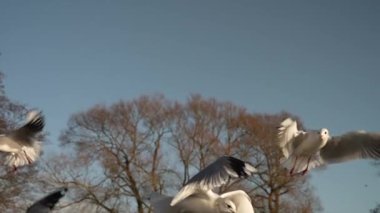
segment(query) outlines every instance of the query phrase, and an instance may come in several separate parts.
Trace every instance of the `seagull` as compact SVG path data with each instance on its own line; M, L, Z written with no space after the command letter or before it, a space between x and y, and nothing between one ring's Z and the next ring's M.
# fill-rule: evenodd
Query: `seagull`
M230 156L222 156L190 179L182 189L176 194L174 198L156 193L153 193L151 197L151 202L155 213L174 213L191 212L214 213L254 213L250 198L244 190L238 190L225 193L220 195L211 190L226 183L231 178L245 178L251 176L256 170L251 164Z
M290 168L290 174L292 175L296 172L305 175L308 170L325 164L339 163L351 160L360 159L366 159L370 158L375 159L380 159L380 133L368 133L364 131L349 132L339 136L331 137L327 128L323 128L318 131L313 130L306 132L302 130L298 130L296 121L295 121L290 118L286 118L281 124L278 130L278 145L282 151L284 157L282 161L286 167Z
M65 195L68 189L67 188L63 188L51 193L45 197L40 200L36 202L31 206L27 209L26 213L50 213L51 211L59 200Z
M19 167L27 164L31 164L37 160L39 156L40 152L40 142L35 138L38 133L42 132L44 125L44 118L41 112L33 110L27 114L26 124L19 128L2 135L0 135L0 151L8 154L5 161L5 164L11 167L15 170Z

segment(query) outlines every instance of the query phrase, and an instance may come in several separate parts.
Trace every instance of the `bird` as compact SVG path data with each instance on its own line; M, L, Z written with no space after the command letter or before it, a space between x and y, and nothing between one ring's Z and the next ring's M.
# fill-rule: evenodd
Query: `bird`
M323 165L344 162L357 159L380 159L380 133L370 133L363 131L351 131L338 136L331 137L327 128L323 128L319 130L314 130L308 131L298 130L296 121L290 118L287 118L282 121L278 130L278 145L284 156L281 161L286 168L290 169L290 175L297 174L305 175L309 170Z
M237 190L225 193L220 195L212 191L212 189L227 183L230 178L247 178L257 171L253 165L231 156L222 156L202 170L190 179L174 197L170 197L156 193L152 193L151 200L152 206L155 213L174 213L191 212L214 213L254 213L250 198L247 193L242 190Z
M41 142L37 140L36 136L43 130L45 123L44 117L41 111L33 110L28 112L25 124L19 128L12 130L7 133L0 135L0 151L7 153L5 161L6 166L13 167L14 171L19 167L24 165L31 164L37 160L40 154Z
M67 188L62 188L53 192L41 199L32 204L26 211L26 213L50 213L51 211L61 198L65 195L68 190Z

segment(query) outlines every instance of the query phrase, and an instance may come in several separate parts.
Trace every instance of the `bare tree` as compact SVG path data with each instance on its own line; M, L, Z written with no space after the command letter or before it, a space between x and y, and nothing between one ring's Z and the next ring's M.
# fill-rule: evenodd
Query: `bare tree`
M146 195L152 191L160 191L164 188L165 166L162 160L162 143L168 132L167 126L170 103L161 96L148 97L144 96L129 102L121 101L109 107L98 105L85 112L76 114L71 117L68 128L62 135L61 140L63 145L73 145L76 153L75 157L76 163L82 167L93 168L81 175L75 173L64 176L60 182L74 185L82 189L83 193L77 199L86 201L96 205L105 212L141 212L149 211L149 203L145 200Z
M69 119L68 128L61 134L61 142L64 147L72 148L71 154L62 154L49 162L43 167L44 183L65 185L75 189L69 201L60 205L63 209L94 209L98 212L152 212L147 197L153 191L173 194L194 174L222 155L231 155L251 162L261 171L247 182L231 182L218 190L222 192L242 188L250 193L255 208L260 212L313 212L318 210L319 203L308 183L308 176L301 178L288 177L279 162L280 153L275 143L277 134L276 127L286 114L272 115L250 114L245 109L228 102L221 102L211 98L205 99L199 95L192 95L185 103L171 102L159 95L157 96L144 96L131 101L120 101L110 106L98 105L86 111L75 114Z
M241 124L237 121L246 114L245 109L233 105L227 102L219 102L214 99L204 99L199 95L192 95L185 105L177 103L173 112L175 115L171 127L171 139L170 144L177 156L176 156L182 164L182 168L178 168L178 163L173 170L182 169L184 172L178 172L177 176L180 180L181 185L185 184L191 175L190 171L202 169L218 157L225 154L233 155L239 153L234 153L234 144L245 134Z

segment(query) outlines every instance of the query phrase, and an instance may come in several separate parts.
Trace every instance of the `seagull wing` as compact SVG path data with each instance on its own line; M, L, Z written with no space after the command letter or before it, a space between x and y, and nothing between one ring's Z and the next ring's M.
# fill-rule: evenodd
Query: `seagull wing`
M230 200L235 204L236 208L236 213L254 213L254 211L253 207L251 203L251 200L247 193L241 190L235 190L237 191L233 191L225 193L221 195L221 198L229 199Z
M45 124L45 120L44 117L41 112L37 111L32 111L28 113L28 116L27 123L18 129L14 130L11 134L11 137L16 141L25 145L31 146L32 145L34 140L32 139L35 135L43 130Z
M323 161L327 163L337 163L357 159L365 159L367 158L380 159L380 133L350 132L338 137L334 137L330 139L327 143L320 151L320 155Z
M257 170L249 163L230 156L223 156L218 159L190 179L182 189L177 194L173 199L170 205L172 206L176 204L187 197L197 192L203 192L205 193L213 188L218 187L226 183L229 178L238 178L247 177Z
M40 200L36 202L31 206L27 209L26 213L47 213L51 211L54 207L59 200L59 199L63 197L67 191L67 188L63 188L63 189L58 190L48 195Z
M303 139L297 136L304 132L298 130L297 127L297 123L296 121L291 119L292 118L288 118L281 122L279 129L278 127L278 145L281 149L286 159L287 158L288 158L293 149L293 143L299 141L299 143ZM294 139L299 138L299 140ZM295 145L298 146L298 145L299 144Z

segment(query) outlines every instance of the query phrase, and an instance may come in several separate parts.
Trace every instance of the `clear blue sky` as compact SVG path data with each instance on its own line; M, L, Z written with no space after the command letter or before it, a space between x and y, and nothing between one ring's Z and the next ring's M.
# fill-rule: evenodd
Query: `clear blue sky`
M70 114L87 109L97 103L110 103L122 99L129 100L144 94L162 93L171 100L186 100L191 93L199 93L204 96L231 101L253 112L270 113L285 110L299 115L309 129L329 128L332 135L338 135L351 130L380 131L380 1L374 0L352 1L348 0L336 1L327 0L315 1L228 1L221 0L167 1L82 1L72 0L20 1L2 0L0 4L0 68L6 75L5 83L8 96L15 100L43 110L47 118L47 129L51 134L49 138L55 145L60 131L65 128ZM325 171L312 171L312 183L321 199L326 213L366 212L380 201L380 177L376 176L379 169L369 165L369 161L356 161L339 165L330 166Z

